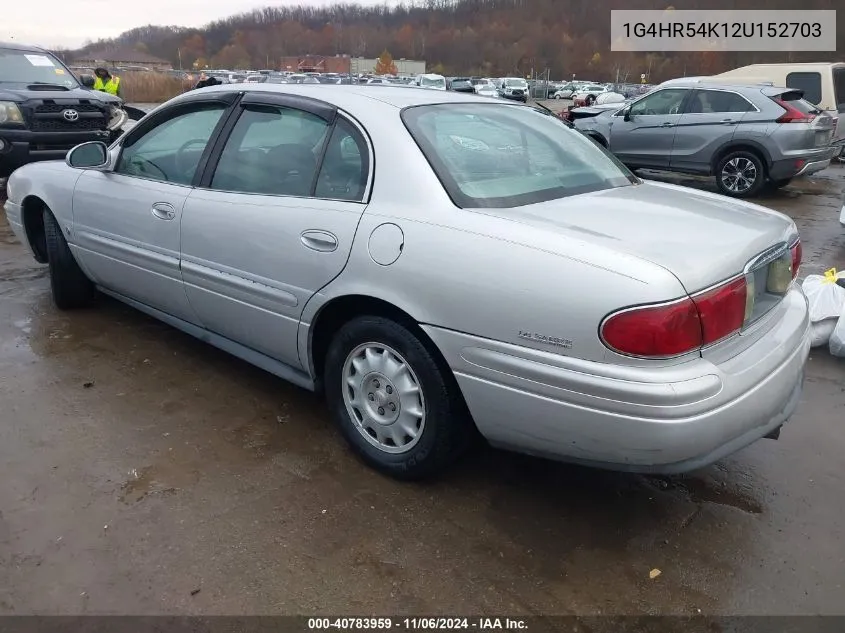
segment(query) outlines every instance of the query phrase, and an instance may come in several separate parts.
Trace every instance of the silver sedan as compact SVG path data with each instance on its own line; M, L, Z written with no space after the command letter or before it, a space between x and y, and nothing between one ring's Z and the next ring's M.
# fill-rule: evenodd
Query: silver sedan
M303 387L324 392L331 413L351 447L370 464L397 477L419 477L438 471L458 457L476 432L498 447L604 467L634 471L681 472L706 465L764 436L776 436L799 400L809 340L807 301L794 281L802 254L796 227L789 218L754 205L671 185L642 182L599 146L555 118L528 106L453 93L395 88L261 84L211 87L180 96L154 111L109 148L99 142L77 146L64 161L26 165L8 180L7 216L15 233L49 269L54 300L61 310L87 306L100 291Z

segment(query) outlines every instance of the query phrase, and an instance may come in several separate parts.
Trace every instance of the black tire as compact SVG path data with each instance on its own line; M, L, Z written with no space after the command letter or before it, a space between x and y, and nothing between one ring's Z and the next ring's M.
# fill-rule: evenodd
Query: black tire
M342 326L331 342L325 359L324 386L328 406L345 439L365 462L379 471L396 478L409 480L427 477L443 471L466 449L473 436L474 427L456 381L447 367L443 367L418 336L407 328L389 319L376 316L361 316ZM352 391L346 384L344 370L349 355L360 346L370 342L387 346L399 354L414 373L423 398L424 422L417 442L405 452L391 453L374 446L375 438L369 440L364 437L365 432L353 417L344 398L344 390Z
M586 96L585 101L586 106L592 106L596 100L596 96L590 94Z
M766 181L766 172L762 161L756 154L743 150L729 152L721 158L717 164L715 172L716 182L720 192L724 195L739 198L751 197L757 194ZM739 178L733 179L733 174L740 174Z
M52 293L54 302L58 308L64 310L84 307L91 304L95 294L95 288L93 284L80 269L71 252L59 226L51 211L46 206L43 212L43 219Z

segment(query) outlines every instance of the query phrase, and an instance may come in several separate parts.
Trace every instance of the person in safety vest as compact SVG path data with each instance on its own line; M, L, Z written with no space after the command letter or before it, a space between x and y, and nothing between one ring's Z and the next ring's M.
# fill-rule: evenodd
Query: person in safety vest
M94 90L102 91L115 96L120 96L120 78L115 76L110 75L107 69L101 67L95 69L95 75Z

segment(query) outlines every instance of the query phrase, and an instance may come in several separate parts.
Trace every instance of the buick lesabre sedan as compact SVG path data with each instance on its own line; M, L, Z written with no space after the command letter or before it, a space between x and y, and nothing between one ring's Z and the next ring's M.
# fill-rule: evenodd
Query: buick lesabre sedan
M809 339L807 301L794 281L802 253L794 222L762 207L672 185L642 182L603 149L553 116L519 104L439 91L388 87L260 84L206 88L178 97L151 113L111 147L95 142L75 147L65 161L27 165L10 176L6 212L14 232L49 269L54 301L60 309L87 307L100 291L307 389L322 391L344 437L364 461L393 476L412 478L434 473L456 459L477 431L494 445L541 456L630 471L681 472L707 465L765 436L776 437L799 400Z

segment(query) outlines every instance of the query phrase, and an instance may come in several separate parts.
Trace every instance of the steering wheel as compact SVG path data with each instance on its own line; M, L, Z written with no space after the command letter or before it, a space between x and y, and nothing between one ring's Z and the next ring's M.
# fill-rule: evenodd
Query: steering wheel
M151 175L148 168L151 167L160 175L162 180L168 180L168 177L164 170L155 163L139 155L135 155L130 160L128 164L139 171L139 176L147 176Z
M188 172L196 168L197 163L195 162L187 163L187 159L185 153L188 148L194 145L205 145L208 141L208 139L196 138L183 143L176 152L174 160L177 172L183 175L190 176L194 175Z

